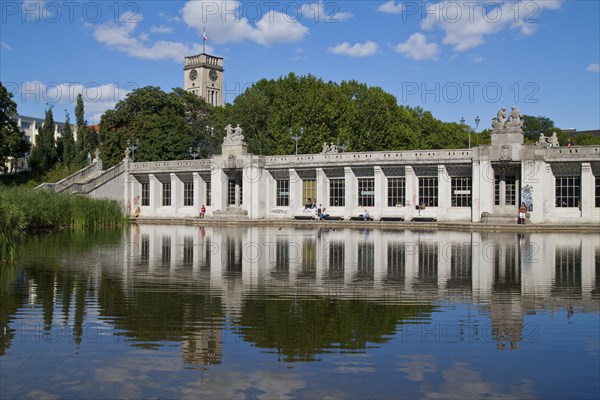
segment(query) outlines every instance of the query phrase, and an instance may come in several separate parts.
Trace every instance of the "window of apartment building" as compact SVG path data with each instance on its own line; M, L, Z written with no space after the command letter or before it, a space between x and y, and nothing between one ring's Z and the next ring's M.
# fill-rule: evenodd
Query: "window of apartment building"
M289 206L289 180L276 180L276 206Z
M194 204L194 186L193 182L184 182L184 206L193 206Z
M162 206L171 206L171 184L169 183L163 183L162 186Z
M23 129L27 129L27 130L31 129L31 123L28 121L23 121L21 122L21 126Z
M405 206L405 192L406 194L405 185L405 178L388 178L387 182L388 184L388 200L387 204L389 208L390 207Z
M470 207L471 205L472 179L469 177L451 177L451 201L452 207Z
M572 176L559 176L555 178L555 207L579 207L580 201L580 177Z
M302 200L304 205L309 198L313 201L313 203L317 201L317 184L316 179L305 179L302 183Z
M422 204L428 207L438 207L438 177L419 177L419 204Z
M150 204L150 184L148 183L142 183L141 186L141 205L144 206L149 206Z
M373 207L374 205L375 192L374 183L374 178L358 178L358 203L360 207Z
M330 179L330 196L329 203L330 201L330 206L337 207L345 206L345 179L341 178L342 179Z

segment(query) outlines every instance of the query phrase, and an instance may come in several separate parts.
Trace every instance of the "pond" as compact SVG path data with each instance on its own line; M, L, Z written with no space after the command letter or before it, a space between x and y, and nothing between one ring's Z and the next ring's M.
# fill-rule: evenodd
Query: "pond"
M93 233L60 233L40 237L21 246L16 264L0 268L0 322L3 326L0 344L0 398L66 398L89 399L126 398L288 399L509 398L597 398L600 391L600 234L503 233L368 229L339 229L249 226L245 227L134 225L126 229Z

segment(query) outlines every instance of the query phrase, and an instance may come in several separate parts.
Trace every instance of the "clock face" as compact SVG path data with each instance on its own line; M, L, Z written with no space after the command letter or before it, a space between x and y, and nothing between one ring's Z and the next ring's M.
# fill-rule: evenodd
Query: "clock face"
M211 70L209 73L209 77L212 81L216 81L218 77L218 75L216 71L215 70Z
M193 81L196 79L198 74L196 70L191 70L189 74L189 78Z

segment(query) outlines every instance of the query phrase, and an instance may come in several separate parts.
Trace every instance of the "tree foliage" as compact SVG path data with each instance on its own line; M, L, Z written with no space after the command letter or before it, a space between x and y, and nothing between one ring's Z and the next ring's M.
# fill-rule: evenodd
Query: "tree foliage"
M40 173L50 170L58 160L58 155L56 145L55 136L56 127L53 116L52 105L46 111L43 125L38 131L36 139L36 146L32 149L30 161L31 161L31 168Z
M29 150L30 146L26 141L16 122L11 117L17 113L17 104L12 100L13 94L8 91L4 85L0 81L0 168L6 172L8 158L18 158L23 156Z
M109 165L114 165L123 159L123 153L128 143L135 143L139 138L139 145L135 152L135 161L176 160L190 158L189 149L201 146L203 151L212 149L213 143L220 139L215 139L206 134L208 106L200 97L176 88L172 93L167 93L156 87L144 87L131 92L126 98L118 103L114 110L109 110L102 116L100 124L101 150L105 162Z

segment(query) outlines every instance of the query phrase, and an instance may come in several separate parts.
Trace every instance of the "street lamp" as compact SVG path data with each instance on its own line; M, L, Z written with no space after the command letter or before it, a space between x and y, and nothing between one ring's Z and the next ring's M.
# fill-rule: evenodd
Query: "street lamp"
M190 156L192 156L194 160L195 160L198 155L199 155L200 151L200 146L197 146L196 151L194 151L192 147L189 147L189 152Z
M132 161L135 162L135 151L138 147L140 142L139 137L137 140L136 138L135 144L131 144L131 140L129 138L127 141L128 148L132 151Z
M298 155L298 142L301 138L302 137L304 132L304 128L301 127L299 131L299 135L294 135L293 130L293 128L290 128L289 131L290 134L292 139L295 141L295 154Z
M345 152L348 146L347 142L343 142L346 144L341 144L341 142L339 138L337 140L337 148L338 148L340 152Z

